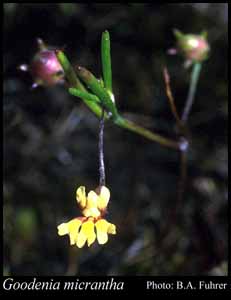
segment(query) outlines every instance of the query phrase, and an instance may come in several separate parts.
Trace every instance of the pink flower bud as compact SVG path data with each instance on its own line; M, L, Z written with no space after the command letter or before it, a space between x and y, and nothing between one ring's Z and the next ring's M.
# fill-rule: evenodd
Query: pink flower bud
M30 66L30 70L32 74L35 79L35 81L44 85L49 86L56 84L63 80L64 73L62 68L59 62L58 61L54 51L52 50L42 50L37 53L33 59L31 64Z
M208 58L208 54L210 50L210 48L205 36L204 35L184 34L177 30L175 30L174 33L177 39L177 44L179 52L181 52L186 59L190 61L200 62Z
M34 79L34 84L33 82L32 88L34 88L40 85L51 86L64 81L64 71L57 58L54 50L48 48L41 39L37 39L38 46L39 50L38 51L33 58L30 65L29 66L25 64L20 65L19 68L22 71L29 71L32 75Z

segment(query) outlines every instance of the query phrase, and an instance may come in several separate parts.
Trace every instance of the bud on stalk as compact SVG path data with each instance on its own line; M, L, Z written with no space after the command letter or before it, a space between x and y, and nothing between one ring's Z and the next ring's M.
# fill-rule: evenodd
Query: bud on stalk
M34 79L34 83L33 83L32 87L37 87L38 85L51 86L64 81L64 73L63 69L58 60L56 56L55 51L45 45L43 41L41 39L37 39L38 46L39 50L38 51L34 56L29 66L22 64L19 68L20 70L25 71L29 71L32 75Z
M182 33L178 30L174 30L174 33L177 40L177 48L182 55L189 61L194 62L201 62L208 58L208 56L210 49L209 45L205 36L205 34L200 35L190 34L184 34Z

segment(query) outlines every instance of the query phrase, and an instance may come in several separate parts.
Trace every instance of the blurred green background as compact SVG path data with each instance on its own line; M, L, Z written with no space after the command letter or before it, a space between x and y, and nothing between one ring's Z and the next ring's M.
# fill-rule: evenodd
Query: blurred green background
M227 4L75 4L21 4L9 3L4 5L3 59L4 89L3 107L4 117L4 208L4 275L221 275L227 275L228 229L228 210L227 121L228 117L227 66L228 39L227 34ZM190 71L183 68L183 59L177 56L167 56L167 49L174 46L173 27L187 33L198 33L207 29L211 52L209 60L204 63L195 100L189 122L192 133L192 146L189 153L187 187L176 220L171 223L170 215L176 205L179 174L179 158L178 153L110 124L106 124L105 137L105 157L107 184L111 191L111 199L107 219L117 225L117 235L109 237L109 242L102 247L97 244L81 250L69 246L68 236L58 237L56 226L80 214L75 201L75 191L78 186L85 185L89 191L98 185L98 159L97 148L98 120L78 99L68 94L64 86L31 90L32 79L30 75L18 71L16 66L30 61L36 50L36 38L40 37L51 46L65 47L65 52L72 62L86 67L99 77L101 73L100 56L100 42L102 30L109 30L111 39L114 93L119 110L138 123L169 137L175 138L174 120L171 114L165 94L162 67L167 64L171 77L171 83L177 106L181 113L186 98L190 76Z

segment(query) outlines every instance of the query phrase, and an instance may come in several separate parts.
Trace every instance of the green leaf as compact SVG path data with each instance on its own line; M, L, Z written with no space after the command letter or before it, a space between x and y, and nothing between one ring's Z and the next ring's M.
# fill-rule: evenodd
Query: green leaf
M100 100L97 96L87 92L79 90L80 89L73 88L69 88L68 92L74 96L76 96L84 100L95 102L101 103L100 102Z
M158 143L164 146L176 149L176 150L180 150L180 145L179 143L175 141L164 137L147 129L142 127L131 121L122 117L123 116L118 116L114 121L114 123L118 126L133 132L142 136L148 139Z
M56 53L57 58L63 69L68 82L69 82L70 85L79 89L83 91L87 91L86 90L85 88L77 77L73 68L69 61L65 55L61 50L57 50Z
M63 52L59 50L57 50L56 53L57 58L59 61L64 71L66 77L71 87L76 88L83 92L86 92L87 94L87 90L84 86L80 81L75 72L72 66L67 58ZM102 113L102 109L100 105L99 105L95 102L91 100L87 100L86 98L82 97L80 97L93 113L94 113L99 117L101 117ZM108 116L105 113L106 117Z
M112 94L112 74L111 63L110 44L110 36L108 31L106 31L102 33L101 46L101 57L102 63L103 77L106 90L107 88Z
M115 104L114 105L112 94L103 87L102 86L100 82L91 72L84 68L79 66L78 68L77 66L77 74L79 77L91 90L101 101L102 105L109 111L111 112L114 119L118 117L118 113Z

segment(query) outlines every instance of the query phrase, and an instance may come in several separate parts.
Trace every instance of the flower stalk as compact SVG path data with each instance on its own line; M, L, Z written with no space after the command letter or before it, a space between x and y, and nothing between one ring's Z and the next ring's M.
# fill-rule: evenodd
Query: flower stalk
M98 146L99 154L99 176L100 174L99 185L100 187L105 186L105 172L104 155L103 143L104 127L104 108L102 111L102 115L100 120L99 129L99 142Z
M193 102L194 100L198 82L202 66L202 63L198 62L197 62L193 64L193 67L191 75L190 86L184 109L182 115L181 119L184 124L187 120L192 107Z
M166 66L163 70L163 73L165 82L167 98L168 98L170 107L172 113L175 118L178 128L180 128L182 127L182 123L176 107L174 98L171 90L170 83L170 77L167 69Z

